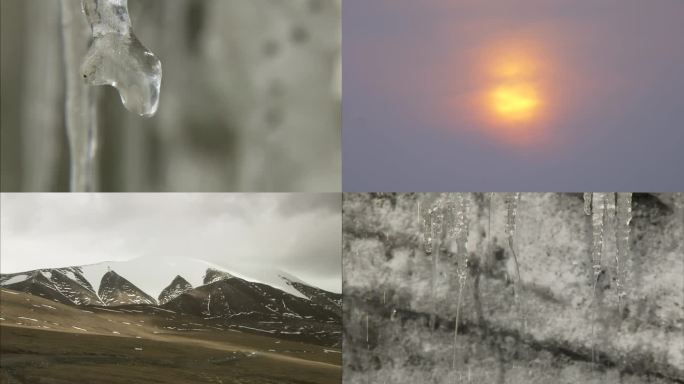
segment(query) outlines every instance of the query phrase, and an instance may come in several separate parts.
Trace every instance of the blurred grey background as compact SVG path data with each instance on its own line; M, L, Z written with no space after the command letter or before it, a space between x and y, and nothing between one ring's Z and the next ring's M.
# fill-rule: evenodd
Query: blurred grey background
M153 118L144 119L125 110L115 89L101 86L98 91L99 151L99 191L339 191L341 186L340 113L340 1L333 0L129 0L129 10L135 32L142 42L160 58L164 67L159 110ZM59 2L55 0L1 0L1 191L66 191L69 187L69 155L64 120L64 77Z

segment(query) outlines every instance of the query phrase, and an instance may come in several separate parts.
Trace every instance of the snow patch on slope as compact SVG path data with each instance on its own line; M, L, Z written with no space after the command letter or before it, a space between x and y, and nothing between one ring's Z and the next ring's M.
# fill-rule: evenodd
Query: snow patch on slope
M28 275L24 274L19 275L13 276L12 277L2 282L1 285L8 285L24 281L28 278Z

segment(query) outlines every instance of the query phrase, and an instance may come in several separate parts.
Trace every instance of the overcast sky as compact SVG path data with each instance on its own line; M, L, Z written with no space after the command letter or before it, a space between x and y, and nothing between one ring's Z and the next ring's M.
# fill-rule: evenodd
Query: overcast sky
M3 274L42 268L80 265L109 261L122 261L135 258L162 259L171 257L201 259L229 269L231 264L242 263L263 264L284 270L315 286L334 292L341 292L341 194L196 194L3 194L1 198L0 221L0 268Z
M345 0L343 11L343 162L345 191L473 191L658 190L684 190L684 178L679 177L684 159L683 91L684 87L684 0L422 0ZM502 121L485 99L504 86L536 92L538 114L524 122ZM495 67L511 61L522 65L520 73L507 77Z

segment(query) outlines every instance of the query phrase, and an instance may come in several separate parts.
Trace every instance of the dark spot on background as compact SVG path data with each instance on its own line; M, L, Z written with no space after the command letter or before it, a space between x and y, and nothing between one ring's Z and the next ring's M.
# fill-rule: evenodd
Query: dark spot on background
M269 85L268 92L270 97L277 98L279 98L285 94L285 87L282 82L278 79L272 81Z
M323 7L323 0L309 0L308 5L309 11L312 13L320 13Z
M305 43L309 40L310 36L310 35L307 29L302 26L296 26L292 28L291 33L291 39L294 43L301 44Z
M275 56L279 53L280 47L277 41L273 40L269 40L265 42L264 42L262 46L262 51L264 55L265 56L270 58Z
M204 23L205 5L204 0L199 1L194 1L189 3L188 5L186 17L187 27L187 44L191 52L197 52L199 48L200 38L202 31L204 28Z
M275 128L279 126L283 123L284 119L284 113L282 109L278 107L273 106L268 108L265 114L265 121L269 128Z

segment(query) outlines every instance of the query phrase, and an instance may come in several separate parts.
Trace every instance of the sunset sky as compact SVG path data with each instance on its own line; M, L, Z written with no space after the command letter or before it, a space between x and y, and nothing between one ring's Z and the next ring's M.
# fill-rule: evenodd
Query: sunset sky
M343 17L343 159L344 191L531 190L634 190L647 185L654 190L684 190L684 177L680 177L684 160L684 3L680 0L607 0L559 1L537 0L485 2L474 0L347 0Z

